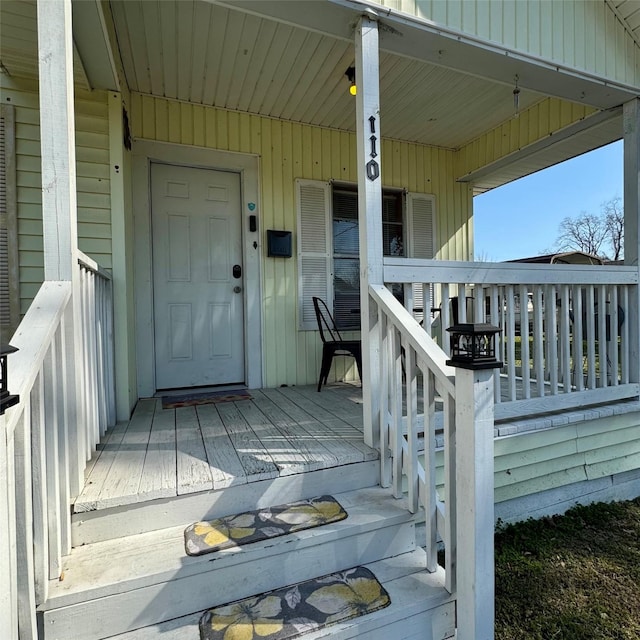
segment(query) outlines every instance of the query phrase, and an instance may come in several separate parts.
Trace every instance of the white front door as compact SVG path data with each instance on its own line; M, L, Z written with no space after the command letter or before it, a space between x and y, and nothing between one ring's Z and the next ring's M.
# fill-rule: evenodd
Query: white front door
M245 382L243 284L241 225L240 176L236 173L153 163L151 169L153 252L155 356L156 389L161 389L239 383Z

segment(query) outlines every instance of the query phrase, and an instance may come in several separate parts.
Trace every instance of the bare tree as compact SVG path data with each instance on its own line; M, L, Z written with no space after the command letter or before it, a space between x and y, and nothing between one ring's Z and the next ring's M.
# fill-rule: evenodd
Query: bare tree
M608 240L612 250L612 260L620 260L624 254L624 211L621 198L615 197L603 204L602 208L605 220L605 224L607 229Z
M582 251L608 260L610 254L613 260L622 259L624 251L624 211L621 197L615 197L601 204L601 215L582 212L578 217L566 217L560 222L557 239L554 246L556 251Z
M557 249L561 251L580 251L601 257L606 257L603 246L608 238L608 231L604 217L588 213L583 211L578 217L565 217L559 224L559 234L555 244Z

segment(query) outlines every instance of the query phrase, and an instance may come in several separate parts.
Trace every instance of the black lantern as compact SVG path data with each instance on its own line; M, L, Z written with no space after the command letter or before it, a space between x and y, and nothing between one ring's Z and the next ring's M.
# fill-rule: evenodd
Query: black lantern
M7 366L8 354L16 352L18 349L9 345L0 346L0 415L4 414L5 410L19 402L19 395L10 395L8 388L8 381Z
M446 364L473 370L477 369L500 368L504 363L497 361L495 354L495 335L500 331L498 327L484 323L461 323L450 327L446 330L450 333L450 358Z

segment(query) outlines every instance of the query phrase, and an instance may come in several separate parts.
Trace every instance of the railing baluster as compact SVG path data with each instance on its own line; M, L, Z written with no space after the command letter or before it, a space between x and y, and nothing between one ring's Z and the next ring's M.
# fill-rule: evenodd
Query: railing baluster
M564 392L569 394L572 390L571 383L571 361L570 342L569 338L570 334L569 315L570 308L569 287L564 285L560 287L560 330L559 334L560 352L560 360L561 378Z
M89 369L89 338L88 333L85 329L88 325L89 320L88 307L88 296L87 292L88 284L88 271L80 267L81 293L81 303L82 334L81 336L83 348L82 353L82 358L81 385L82 428L84 429L85 453L85 461L90 459L92 451L92 444L91 430L92 432L90 405L90 383L86 374Z
M515 350L515 307L514 288L511 284L506 287L506 334L505 338L506 342L506 352L508 385L508 397L514 402L517 398L516 375Z
M588 389L594 389L596 386L596 374L595 337L596 333L595 314L595 290L593 285L589 285L586 289L586 321L587 349L587 385Z
M467 318L467 288L466 284L461 284L458 288L457 300L458 316L458 323L467 323L473 320Z
M48 577L52 580L58 579L62 570L61 512L60 497L60 479L58 451L59 447L59 431L60 411L59 406L60 400L57 390L57 381L58 361L54 343L52 344L43 364L45 399L45 412L47 419L45 430L46 475L48 539Z
M630 379L629 343L629 320L626 318L621 327L621 354L620 358L621 364L621 384L628 384ZM625 285L622 289L622 298L621 302L622 308L628 310L629 308L629 288Z
M67 414L66 397L66 379L63 365L65 354L62 332L62 321L55 334L52 346L55 351L56 370L54 371L55 391L57 398L57 408L58 412L57 431L58 448L57 459L57 468L59 476L59 494L58 498L60 511L60 539L61 555L67 555L71 550L71 537L70 510L71 498L69 472L70 462L69 437L69 422Z
M556 287L552 285L546 287L545 304L546 326L546 334L547 356L546 360L549 383L550 394L555 396L558 392L558 345L557 312Z
M435 438L436 431L435 418L435 392L434 377L425 364L423 368L424 410L424 436L425 488L423 506L425 511L426 537L427 570L431 572L436 571L438 566L437 549L437 508Z
M584 390L584 373L583 369L584 365L583 334L584 336L583 319L583 289L579 286L574 286L572 296L573 318L573 330L572 334L573 342L573 367L574 371L573 382L577 392Z
M473 290L473 306L474 312L473 323L481 323L485 322L485 317L484 290L482 285L476 285Z
M533 329L534 341L534 363L536 379L536 390L538 398L545 396L544 379L544 373L546 368L544 356L544 341L543 288L537 285L534 289L534 325Z
M407 341L403 341L405 356L406 397L407 431L408 454L405 466L408 484L408 494L409 508L413 514L417 512L419 503L418 478L417 407L417 373L415 361L415 352Z
M457 555L456 542L457 533L456 512L456 443L456 421L455 417L456 413L455 401L448 393L444 399L444 497L446 513L444 538L445 554L445 587L449 593L453 593L456 588Z
M393 493L394 497L399 498L403 496L402 478L403 462L403 449L402 402L402 358L399 332L393 326L391 337L391 366L393 367L392 380L392 387L391 406L392 410L393 464Z
M390 447L389 412L389 397L390 381L389 377L390 347L390 341L386 316L382 309L378 308L378 322L380 327L381 345L381 352L380 365L381 369L380 384L381 393L380 404L380 453L381 475L381 486L385 488L391 486L392 471L390 466L392 453Z
M607 314L606 293L606 287L603 285L599 285L597 290L598 296L598 308L597 312L598 320L598 340L597 338L598 348L599 369L600 387L607 387L607 343L606 318Z
M531 397L530 366L529 363L530 359L529 350L529 331L528 288L525 284L519 287L520 307L520 326L521 348L521 373L523 389L523 396L526 400ZM494 377L499 379L499 376Z
M424 328L428 335L431 335L431 310L433 306L432 293L432 286L429 284L423 284L422 288L423 290L423 313L422 324Z
M74 347L74 326L73 305L68 304L61 317L59 332L61 342L60 351L60 378L63 383L62 393L65 411L65 427L67 431L68 445L68 464L69 494L71 498L75 498L81 490L84 484L85 454L82 422L77 400L76 376L81 374L75 370L76 364Z
M618 342L619 333L618 288L612 285L610 288L610 339L608 342L608 352L609 350L608 362L611 372L610 381L610 385L615 386L619 384Z
M48 523L46 468L46 449L45 424L46 418L45 405L44 374L41 370L35 381L31 394L31 405L32 427L31 435L32 463L33 524L34 536L34 572L36 603L39 605L45 602L48 596L49 572L47 535Z

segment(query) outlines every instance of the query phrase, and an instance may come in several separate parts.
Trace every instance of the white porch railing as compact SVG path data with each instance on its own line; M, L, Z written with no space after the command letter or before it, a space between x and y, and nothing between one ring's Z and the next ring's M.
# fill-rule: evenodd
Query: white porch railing
M446 364L446 354L384 285L369 285L369 295L377 310L380 329L380 419L381 481L383 486L392 486L395 497L402 497L406 485L409 509L415 513L421 507L425 510L427 570L434 573L438 568L438 539L444 543L445 588L456 597L458 637L462 640L493 637L494 583L493 574L493 414L492 371L472 371L454 368ZM444 433L444 466L443 487L439 495L436 485L436 427ZM419 434L423 436L423 459L419 455ZM459 530L456 523L461 517L465 521ZM442 407L436 413L436 402ZM458 492L457 487L464 487L464 492Z
M83 392L84 414L95 430L90 440L97 444L108 427L114 425L116 420L113 321L113 297L111 275L85 255L79 252L82 327L84 327L82 334L85 371L90 375L83 379ZM88 457L93 453L92 444Z
M20 396L20 402L2 416L2 432L0 440L0 570L0 638L37 638L35 614L37 606L46 600L48 581L61 577L62 559L71 550L70 505L84 483L85 465L99 440L100 433L115 421L113 373L104 373L112 362L111 307L110 278L85 256L80 255L82 324L75 328L71 282L48 281L43 284L11 341L20 350L9 357L9 383L11 392ZM74 342L79 340L90 353L79 367L75 357Z
M481 263L385 258L384 282L404 285L404 305L421 321L425 330L448 352L449 342L446 329L456 322L488 322L501 328L497 343L497 357L505 363L500 376L495 379L495 415L497 419L516 417L639 396L640 386L630 380L629 337L639 327L631 327L626 313L632 288L638 288L638 269L634 267L611 267L579 265L551 265L508 263Z

